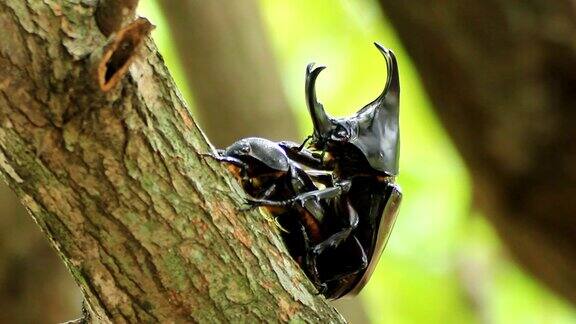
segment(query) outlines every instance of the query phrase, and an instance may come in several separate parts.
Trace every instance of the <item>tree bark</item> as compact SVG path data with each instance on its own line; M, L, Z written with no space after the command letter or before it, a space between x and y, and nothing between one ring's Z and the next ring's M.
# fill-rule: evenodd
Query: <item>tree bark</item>
M212 151L179 95L152 42L146 39L139 45L147 27L146 22L139 20L105 38L96 26L94 2L84 1L57 2L33 0L7 0L0 3L0 23L6 35L0 43L0 165L3 177L16 192L61 256L82 290L94 320L108 322L222 321L341 321L341 317L320 297L288 254L273 227L258 211L238 212L242 203L241 190L220 164L201 154Z
M259 5L256 0L237 1L159 1L171 30L187 80L191 86L197 108L198 120L214 144L221 147L226 146L240 138L252 136L260 136L276 140L297 139L296 121L284 96L273 53L269 45L260 15ZM235 125L232 130L225 125Z
M576 50L572 38L576 31L576 9L571 1L538 1L522 2L501 0L483 1L450 1L433 2L420 0L408 2L380 0L381 5L396 29L419 71L437 112L471 171L476 199L508 248L520 263L559 294L576 304L576 201L572 198L576 192L576 151L575 140L576 100Z

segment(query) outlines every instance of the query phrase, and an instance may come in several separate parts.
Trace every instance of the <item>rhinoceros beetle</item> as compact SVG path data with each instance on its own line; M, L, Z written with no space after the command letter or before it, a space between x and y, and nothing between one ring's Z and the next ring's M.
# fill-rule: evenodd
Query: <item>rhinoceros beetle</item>
M368 260L367 265L361 264L357 271L350 271L350 275L332 283L329 289L331 298L357 294L367 282L375 267L388 238L398 212L402 196L399 187L393 183L398 172L399 142L399 79L396 59L393 52L376 43L376 46L383 55L387 64L387 81L382 94L351 117L337 119L329 116L325 111L323 105L316 99L315 83L319 73L326 67L309 64L306 71L306 99L314 130L307 148L302 145L280 143L282 147L291 159L316 170L331 170L335 184L348 183L339 194L338 199L349 202L353 210L357 213L358 221L355 225L341 230L342 235L332 242L333 247L352 239L358 239Z
M327 297L334 299L347 295L357 294L367 282L385 245L397 214L402 195L394 180L398 172L399 132L398 122L399 110L399 80L396 60L393 52L375 44L386 59L388 73L386 85L382 94L351 117L338 119L328 116L316 97L315 84L317 77L324 67L311 64L306 67L306 100L314 127L308 146L287 142L276 143L261 139L251 138L238 141L225 150L219 151L219 160L234 166L233 171L250 197L246 200L253 205L265 206L279 218L281 225L287 228L284 238L288 249L320 291Z
M354 227L358 222L358 216L348 201L336 199L341 191L347 190L346 184L333 185L331 174L317 170L304 170L288 157L280 145L268 140L254 137L239 140L224 150L219 150L217 155L212 156L218 160L229 165L229 169L236 177L248 195L247 202L252 206L263 206L273 214L282 229L282 236L290 254L299 264L320 291L326 294L329 287L327 283L348 275L358 267L367 264L367 258L358 239L351 239L339 248L339 256L329 256L333 242L337 237L342 236L341 229ZM337 262L341 256L350 255L346 263ZM324 188L320 189L314 183L323 184Z
M322 218L324 208L319 201L308 200L299 206L288 207L276 205L274 201L294 198L303 192L314 192L318 189L308 174L303 171L300 167L288 158L286 154L278 144L263 138L250 137L242 139L234 143L224 150L219 150L216 159L229 165L228 169L233 173L249 197L247 201L252 205L256 205L255 201L272 201L266 206L274 215L289 213L293 211L298 212L297 216L307 224L307 229L311 237L319 237L318 223L316 220Z

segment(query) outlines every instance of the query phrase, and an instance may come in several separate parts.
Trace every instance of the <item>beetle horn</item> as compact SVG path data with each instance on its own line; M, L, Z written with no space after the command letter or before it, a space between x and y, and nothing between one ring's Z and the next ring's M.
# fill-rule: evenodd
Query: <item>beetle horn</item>
M330 118L327 114L322 104L317 100L315 86L316 80L320 72L326 68L325 66L317 66L313 63L307 64L306 73L305 92L307 105L310 113L314 128L314 134L316 138L321 138L327 134L331 129L331 125Z
M390 175L396 175L398 171L399 145L399 98L400 90L398 68L396 59L392 51L383 47L376 42L375 45L385 58L387 66L387 80L383 92L374 100L358 111L354 117L357 124L357 132L350 142L362 151L371 166L375 169L386 173Z
M387 82L381 95L375 100L378 104L378 108L382 108L389 111L394 114L398 115L399 97L400 91L398 69L396 57L392 51L375 42L374 44L385 58L387 65Z

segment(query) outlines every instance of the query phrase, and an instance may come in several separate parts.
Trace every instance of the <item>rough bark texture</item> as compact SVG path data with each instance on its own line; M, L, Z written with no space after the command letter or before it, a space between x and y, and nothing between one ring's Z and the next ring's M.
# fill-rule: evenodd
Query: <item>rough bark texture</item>
M340 316L319 297L294 262L290 259L273 227L257 211L238 212L241 201L238 186L219 164L199 154L211 150L176 90L153 44L148 39L132 63L128 72L115 88L106 93L101 92L93 74L107 41L95 25L93 1L73 1L5 0L0 3L0 25L5 34L0 43L0 166L4 177L16 192L65 261L87 299L89 308L96 320L125 322L176 321L259 321L268 320L341 321Z
M257 1L253 0L241 1L210 1L159 1L167 18L188 81L192 87L198 113L198 121L214 144L223 147L242 137L261 136L276 140L297 139L295 119L285 99L271 49L264 30ZM224 125L234 125L234 131L228 131ZM214 111L213 107L221 107L226 112Z
M573 1L520 1L493 0L489 1L455 0L435 2L420 0L406 2L380 0L381 5L398 32L408 52L412 56L439 115L468 165L473 177L476 198L510 250L520 263L553 289L576 304L576 210L576 168L576 129L573 124L576 119L576 48L573 41L576 30L576 8Z

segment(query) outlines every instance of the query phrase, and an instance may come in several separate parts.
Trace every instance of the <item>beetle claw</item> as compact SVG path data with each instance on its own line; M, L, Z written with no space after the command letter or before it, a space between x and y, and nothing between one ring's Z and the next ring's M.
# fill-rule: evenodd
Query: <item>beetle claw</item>
M295 198L284 200L278 201L262 199L258 199L249 197L245 198L245 199L247 203L258 207L262 206L277 207L284 207L293 206L294 203L301 201L301 199Z
M318 296L319 295L325 295L327 293L328 289L327 285L324 283L317 283L315 284L317 291L314 295Z
M247 201L245 201L243 205L238 208L238 211L244 212L245 211L250 211L258 207L258 206L251 203Z
M209 157L214 159L218 159L220 157L219 154L209 153L199 153L200 156L205 157Z

